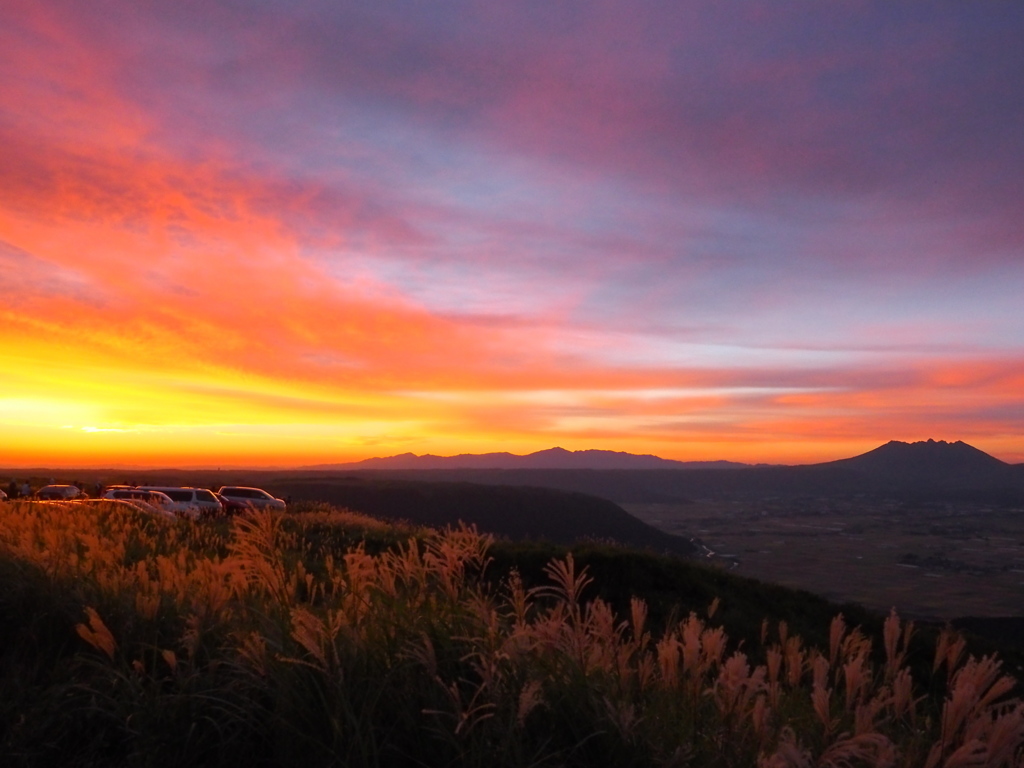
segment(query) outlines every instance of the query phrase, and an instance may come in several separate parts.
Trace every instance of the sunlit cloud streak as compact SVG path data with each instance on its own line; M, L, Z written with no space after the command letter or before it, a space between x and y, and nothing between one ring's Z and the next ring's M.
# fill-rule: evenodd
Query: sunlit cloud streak
M1008 460L1024 461L1021 361L1024 357L1024 102L1017 93L1024 71L1024 8L998 2L915 7L885 3L697 4L662 3L381 5L333 2L36 4L12 0L0 10L0 275L5 288L0 325L9 363L0 378L0 463L59 462L310 463L398 451L531 450L552 446L633 450L680 458L809 461L840 456L889 439L966 438Z

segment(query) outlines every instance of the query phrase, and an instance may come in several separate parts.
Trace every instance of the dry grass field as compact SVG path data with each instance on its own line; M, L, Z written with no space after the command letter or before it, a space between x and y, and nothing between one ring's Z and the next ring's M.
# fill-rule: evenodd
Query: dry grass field
M1024 616L1024 510L988 508L969 504L918 505L860 500L810 499L794 500L766 499L755 501L700 500L690 504L622 504L628 512L667 532L698 537L710 553L708 559L739 574L811 591L837 601L852 601L883 612L894 606L902 615L940 619L968 616Z
M472 529L398 527L321 504L300 513L255 512L221 520L167 520L115 503L30 502L0 505L0 715L0 765L156 768L195 765L276 768L323 766L494 768L595 765L730 768L1024 768L1024 704L999 658L970 654L968 641L950 630L919 630L893 612L869 633L838 615L829 620L824 643L810 645L783 620L761 622L760 640L736 642L719 622L720 599L658 627L650 621L647 601L634 595L621 614L600 597L587 597L595 577L566 550L544 564L545 583L528 588L517 569L486 578L494 541ZM736 580L702 567L721 586ZM636 565L642 554L619 553Z

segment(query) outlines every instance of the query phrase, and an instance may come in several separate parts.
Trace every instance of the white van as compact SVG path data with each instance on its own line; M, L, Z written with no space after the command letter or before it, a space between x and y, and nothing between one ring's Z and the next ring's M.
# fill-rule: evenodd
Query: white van
M214 517L224 514L223 506L212 491L203 488L187 487L140 486L140 489L160 492L168 496L174 504L173 509L179 514L196 519L200 517Z

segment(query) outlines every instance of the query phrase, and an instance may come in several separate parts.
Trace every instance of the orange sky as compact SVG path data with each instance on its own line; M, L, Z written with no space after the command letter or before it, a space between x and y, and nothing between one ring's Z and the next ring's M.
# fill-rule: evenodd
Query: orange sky
M790 29L796 17L730 18L711 10L696 23L654 3L642 24L615 3L560 22L560 32L517 11L394 16L384 8L358 15L291 4L246 15L216 3L159 9L129 3L98 18L77 4L47 6L14 1L0 11L0 466L292 466L396 454L602 448L682 459L801 463L849 457L892 439L961 439L1007 461L1024 463L1024 191L1022 110L991 74L1022 63L1016 42L996 35L981 52L963 28L1003 29L1013 9L978 6L973 14L930 17L896 50L849 27L845 14L884 11L817 11L799 20L843 37L836 55L825 56ZM757 40L728 59L714 40ZM961 74L953 85L933 80L944 67ZM697 72L688 56L715 64Z

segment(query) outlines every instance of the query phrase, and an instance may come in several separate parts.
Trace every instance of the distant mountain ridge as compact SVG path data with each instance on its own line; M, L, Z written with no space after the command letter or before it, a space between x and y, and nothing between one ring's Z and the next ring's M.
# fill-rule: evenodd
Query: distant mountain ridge
M743 463L724 461L705 461L685 462L661 458L650 454L640 455L608 450L591 450L571 451L558 447L523 455L501 452L481 454L462 454L454 456L419 455L408 453L387 457L372 458L357 462L318 465L302 467L307 470L370 470L374 469L397 470L477 469L560 469L626 470L637 469L736 469L752 466Z
M1009 464L961 441L927 440L911 443L892 441L860 455L829 462L801 465L746 465L728 462L678 462L651 456L638 456L608 451L568 451L554 449L524 456L497 454L439 457L406 455L350 464L306 468L309 473L393 471L394 476L414 480L543 487L590 494L621 503L690 503L693 499L774 496L871 496L938 500L965 499L980 503L1024 505L1024 464Z

